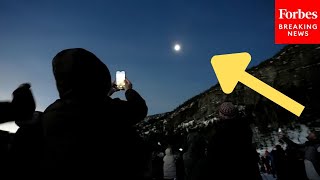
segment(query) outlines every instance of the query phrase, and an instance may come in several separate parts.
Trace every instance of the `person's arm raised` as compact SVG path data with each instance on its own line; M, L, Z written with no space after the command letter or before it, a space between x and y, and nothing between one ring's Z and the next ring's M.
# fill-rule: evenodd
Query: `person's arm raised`
M124 88L127 101L125 101L118 99L114 101L114 105L118 106L120 111L119 113L121 114L121 118L125 119L128 123L128 125L134 125L140 121L141 121L146 117L148 110L145 100L139 95L139 93L132 89L132 84L127 78L125 81L125 86Z
M148 112L148 108L145 101L140 95L137 91L133 90L133 86L131 82L127 79L125 81L125 94L127 101L129 114L131 114L130 116L137 122L133 122L136 123L144 119L146 116Z

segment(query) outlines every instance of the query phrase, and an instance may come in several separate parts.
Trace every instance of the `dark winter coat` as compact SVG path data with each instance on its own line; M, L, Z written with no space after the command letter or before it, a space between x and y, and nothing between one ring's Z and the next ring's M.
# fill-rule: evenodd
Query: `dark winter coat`
M193 179L203 180L216 179L260 179L261 177L258 172L258 164L256 156L256 152L252 145L252 133L250 128L246 121L242 119L236 118L230 119L222 120L216 128L216 133L209 142L208 153L208 160L205 165L203 169L203 173L199 173L198 177ZM237 158L237 163L235 162L235 158Z
M186 180L190 180L192 176L192 173L194 173L194 170L198 168L199 164L205 159L205 142L203 138L197 133L190 133L187 137L187 150L183 155L183 159L185 172L185 176Z
M19 128L13 136L8 155L2 155L8 157L7 170L5 171L10 177L14 178L23 177L28 179L29 178L37 177L41 171L42 163L43 144L41 123L40 119L41 113L39 112L35 112L36 105L30 88L30 84L21 84L13 93L13 98L12 102L8 103L1 103L2 105L6 105L6 107L0 107L1 111L1 116L6 117L5 120L14 120L19 127Z
M41 112L35 112L33 118L27 122L23 122L18 123L20 127L14 135L13 141L11 147L10 153L10 157L11 171L13 176L20 176L26 178L33 178L42 177L41 172L42 174L43 160L43 151L44 146L41 122Z

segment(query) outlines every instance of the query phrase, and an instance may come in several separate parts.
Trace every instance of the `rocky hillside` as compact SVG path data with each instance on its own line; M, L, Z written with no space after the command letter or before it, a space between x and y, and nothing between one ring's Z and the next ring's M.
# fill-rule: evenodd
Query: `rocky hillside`
M302 114L299 118L267 99L250 89L239 83L231 94L225 95L218 84L214 86L202 93L190 99L171 112L147 117L144 122L137 124L142 135L146 137L156 137L163 136L167 134L183 134L192 129L196 129L200 131L210 131L218 119L217 112L218 106L225 101L232 101L238 108L242 114L250 120L257 141L261 141L261 137L270 134L279 128L288 129L299 129L301 123L306 125L311 128L316 128L320 126L320 45L288 45L275 55L257 66L249 69L248 72L259 79L275 88L298 102L302 104L306 107Z

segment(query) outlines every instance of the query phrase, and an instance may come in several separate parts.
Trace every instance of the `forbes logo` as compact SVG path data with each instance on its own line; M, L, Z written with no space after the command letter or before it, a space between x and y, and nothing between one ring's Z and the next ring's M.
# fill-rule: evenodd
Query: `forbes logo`
M314 12L309 11L305 12L300 9L299 9L296 11L289 11L286 9L278 9L279 11L279 19L316 19L318 18L317 11L312 11Z

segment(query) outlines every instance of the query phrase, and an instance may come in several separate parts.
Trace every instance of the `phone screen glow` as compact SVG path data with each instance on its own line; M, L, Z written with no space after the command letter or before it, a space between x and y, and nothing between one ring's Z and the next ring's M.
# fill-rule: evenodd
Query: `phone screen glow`
M117 71L116 74L116 85L120 87L123 87L125 82L124 83L125 79L125 71Z

